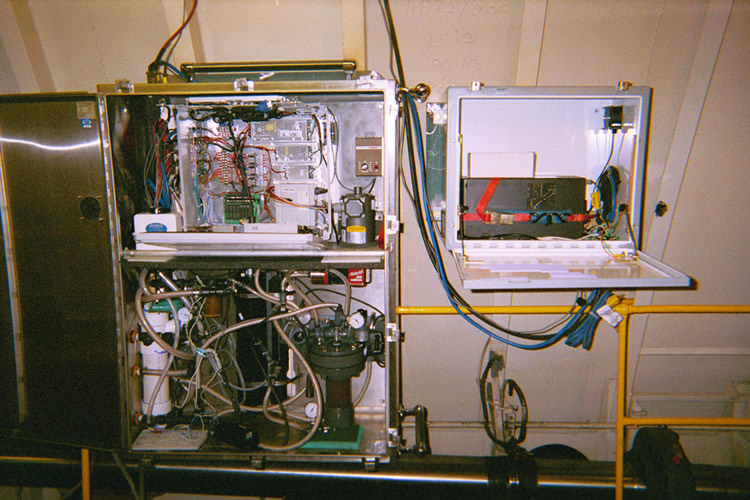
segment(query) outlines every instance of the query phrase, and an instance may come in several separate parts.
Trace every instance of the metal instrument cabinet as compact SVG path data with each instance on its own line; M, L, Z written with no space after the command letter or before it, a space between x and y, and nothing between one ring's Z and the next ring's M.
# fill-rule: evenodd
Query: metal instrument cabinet
M0 425L22 435L86 445L98 445L151 456L162 454L247 459L249 454L271 460L389 461L400 441L399 415L400 337L395 308L398 303L398 183L395 140L398 109L394 83L370 74L355 74L349 79L322 81L100 85L97 94L0 97L0 143L2 163L3 294L0 397L7 403ZM237 413L238 406L253 407L257 419L233 423L228 434L250 427L265 449L255 449L253 440L196 439L224 413ZM206 344L206 338L256 314L276 317L314 302L339 304L278 321L278 328L263 320L253 333L221 333L223 344ZM286 452L282 443L294 443L326 408L320 428L334 433L353 426L341 404L354 398L354 438L332 438L327 446L322 430L301 448ZM150 338L142 316L165 344L176 346L187 360L164 363L168 354L161 351L155 369L148 346L161 346ZM312 365L322 389L315 405L296 403L315 393L315 385L278 330L282 329ZM156 429L162 436L150 444L133 444ZM346 349L360 353L351 368L344 359ZM173 368L165 382L157 382L166 365ZM253 402L251 386L268 394ZM187 289L191 292L173 300L168 293ZM273 404L279 399L287 401L289 408Z
M693 281L685 274L641 252L651 95L650 87L486 87L477 82L471 87L449 87L446 104L428 104L428 128L439 133L426 136L428 147L445 154L445 179L433 179L438 193L432 203L436 213L442 213L446 248L454 255L462 283L469 290L612 289L688 288ZM605 228L606 236L590 228L596 223ZM438 164L431 170L443 170Z

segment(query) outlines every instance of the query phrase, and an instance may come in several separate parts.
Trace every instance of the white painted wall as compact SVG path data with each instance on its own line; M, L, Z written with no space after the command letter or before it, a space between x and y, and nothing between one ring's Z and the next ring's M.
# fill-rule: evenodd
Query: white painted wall
M750 114L750 3L746 0L453 0L392 0L408 83L426 82L434 88L431 100L441 100L446 87L480 80L490 85L614 85L619 79L654 87L646 201L646 249L693 276L699 284L697 291L638 293L638 303L749 303L748 226L750 173L747 118ZM170 33L181 23L182 0L0 0L0 92L95 90L95 85L123 78L144 82L146 67ZM378 2L374 0L201 0L196 15L175 53L174 62L334 59L355 54L372 69L389 76L389 47ZM746 317L654 317L633 320L631 365L637 402L649 415L716 416L744 411L744 401L732 405L734 381L750 381L750 320ZM476 383L484 337L457 318L405 318L404 404L426 404L432 420L477 422L481 415ZM610 417L606 393L615 374L616 337L613 329L601 325L591 353L560 345L539 353L507 351L508 375L519 381L529 400L532 420L539 422L606 422ZM439 305L448 304L423 252L409 203L402 203L405 228L402 265L403 305ZM593 459L614 458L613 432L532 428L527 446L560 441L577 447ZM748 443L725 433L719 438L705 434L683 437L689 457L696 463L746 463ZM487 454L492 450L479 427L459 430L436 426L431 433L436 454ZM477 305L571 304L572 293L468 294ZM542 324L551 318L499 318L519 330ZM671 207L666 218L653 220L653 206L666 196Z

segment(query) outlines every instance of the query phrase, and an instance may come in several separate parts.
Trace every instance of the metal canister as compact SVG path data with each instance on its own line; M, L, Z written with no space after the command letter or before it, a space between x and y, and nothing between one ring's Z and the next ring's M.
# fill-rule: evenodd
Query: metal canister
M363 192L362 187L354 187L354 192L346 195L342 196L342 215L340 223L342 244L348 246L363 246L375 244L375 212L373 208L373 195Z

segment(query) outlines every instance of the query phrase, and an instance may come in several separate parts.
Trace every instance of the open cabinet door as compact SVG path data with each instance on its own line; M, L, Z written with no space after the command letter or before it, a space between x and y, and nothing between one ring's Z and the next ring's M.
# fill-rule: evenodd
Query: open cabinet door
M119 446L121 427L119 364L109 220L96 97L88 94L66 94L62 95L0 96L0 139L3 257L0 275L0 344L2 355L0 397L4 403L0 424L4 432L18 433L22 436L86 446Z

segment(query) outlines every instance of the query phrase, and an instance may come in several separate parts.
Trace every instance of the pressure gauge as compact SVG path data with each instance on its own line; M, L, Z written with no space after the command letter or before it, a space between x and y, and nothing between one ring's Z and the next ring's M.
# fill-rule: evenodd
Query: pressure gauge
M361 328L365 325L366 321L366 312L362 310L359 310L349 316L348 322L351 327L356 330Z
M311 401L306 404L304 408L304 412L307 417L313 419L317 417L318 413L318 405L314 402Z
M297 315L297 319L299 320L301 324L306 325L311 321L312 317L310 313L308 312L304 312L306 313L299 314Z
M184 325L188 323L192 317L191 313L190 312L187 307L183 307L178 310L178 318L180 322L181 325Z

